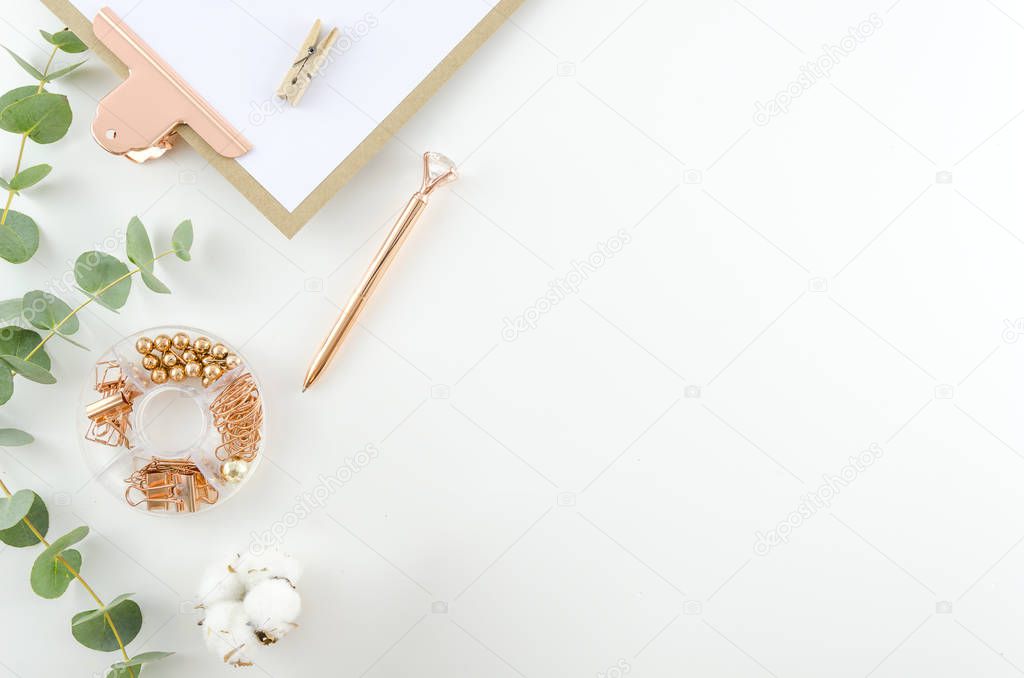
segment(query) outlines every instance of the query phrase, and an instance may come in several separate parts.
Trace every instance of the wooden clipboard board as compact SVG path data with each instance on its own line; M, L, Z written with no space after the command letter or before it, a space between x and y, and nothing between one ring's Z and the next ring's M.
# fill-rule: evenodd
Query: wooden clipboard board
M222 156L216 152L187 125L178 128L179 135L219 172L251 203L288 238L292 237L376 154L397 130L403 126L513 13L525 0L500 0L476 26L419 84L294 210L290 212L236 161ZM122 78L127 77L127 68L113 53L97 40L92 28L92 22L67 0L42 0L43 4L73 31L106 63Z

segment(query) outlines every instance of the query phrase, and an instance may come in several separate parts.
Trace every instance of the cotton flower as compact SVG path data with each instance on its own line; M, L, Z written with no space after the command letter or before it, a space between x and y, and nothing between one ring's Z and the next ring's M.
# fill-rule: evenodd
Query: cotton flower
M260 647L274 644L297 627L296 621L301 611L301 599L295 585L301 576L301 566L295 558L276 551L269 551L258 556L252 554L236 555L209 569L201 581L199 597L204 616L200 623L207 647L225 662L237 666L248 666L252 664L253 651Z

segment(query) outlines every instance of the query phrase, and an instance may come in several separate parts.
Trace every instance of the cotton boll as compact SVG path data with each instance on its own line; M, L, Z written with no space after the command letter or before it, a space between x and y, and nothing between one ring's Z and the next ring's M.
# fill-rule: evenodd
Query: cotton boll
M245 597L244 610L255 630L256 637L264 644L272 644L296 627L294 623L301 611L301 598L287 579L276 578L264 581L256 585Z
M228 601L240 601L245 593L245 583L235 570L230 566L222 565L208 569L201 581L197 596L200 602L200 606L207 607L219 602Z
M301 576L301 566L295 558L274 550L258 555L249 553L227 557L204 575L199 594L204 613L204 620L200 622L207 647L226 663L237 666L249 666L275 643L297 627L296 620L301 612L301 599L294 586Z
M208 648L226 662L237 665L246 665L251 663L245 653L246 647L252 643L254 636L243 603L235 601L222 601L208 606L202 623L205 641Z

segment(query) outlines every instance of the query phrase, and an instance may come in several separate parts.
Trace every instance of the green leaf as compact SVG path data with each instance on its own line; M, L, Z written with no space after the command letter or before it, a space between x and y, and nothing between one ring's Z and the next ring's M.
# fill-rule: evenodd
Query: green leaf
M67 75L86 63L86 61L82 61L46 74L45 81L47 82L51 82Z
M144 226L136 215L130 220L126 234L126 248L128 259L139 267L141 277L146 286L155 292L169 294L171 290L153 275L153 266L154 254L150 238Z
M24 169L12 178L9 184L11 190L19 191L36 184L48 175L53 168L47 164L41 164Z
M132 668L140 667L144 664L160 660L175 654L172 652L151 651L139 654L127 661L119 661L111 665L111 672L107 674L107 678L130 678L133 674L129 669ZM136 678L140 675L141 670L133 672Z
M12 191L12 190L8 181L0 177L0 186L3 190ZM16 195L19 192L13 191Z
M115 310L123 306L126 302L131 289L131 277L126 277L109 288L104 290L108 285L128 274L129 270L126 264L111 255L96 251L89 251L82 254L75 263L75 279L84 292L95 297L98 302L108 308Z
M172 246L177 257L184 261L190 261L191 257L190 252L193 242L193 226L191 220L185 220L178 225L175 229L172 236Z
M0 97L0 111L16 102L38 93L38 85L30 85L16 88L7 92Z
M71 315L72 309L61 299L51 294L38 290L34 290L25 294L22 300L22 317L34 327L45 330L53 330L62 320L67 319L58 330L61 334L70 335L75 333L79 330L80 324L76 315Z
M10 497L0 497L0 530L6 530L18 524L28 514L34 499L34 493L28 490L20 490Z
M13 133L24 134L37 143L44 144L52 143L64 137L69 129L72 119L72 112L66 96L42 91L23 98L0 109L0 128Z
M20 66L30 75L36 80L39 81L45 80L43 74L33 66L7 47L3 47Z
M9 354L25 359L41 343L41 336L36 332L15 326L0 327L0 354ZM48 370L51 366L51 361L44 348L41 348L32 355L31 361Z
M33 362L28 362L21 358L13 355L0 354L0 361L6 362L14 372L34 382L42 384L52 384L56 383L56 379L48 370Z
M56 598L63 594L72 576L68 570L56 559L64 554L69 547L81 541L89 534L88 526L80 526L52 542L38 557L32 567L30 579L33 591L43 598ZM81 558L79 553L77 564L68 559L71 566L77 570L81 563Z
M0 405L4 404L9 401L13 394L14 386L13 380L14 372L4 363L0 363Z
M65 593L68 587L75 577L72 571L81 572L82 557L80 552L74 549L66 549L60 555L67 563L71 570L62 562L55 557L41 562L38 558L31 571L30 583L34 592L41 597L47 599L53 599L58 598Z
M65 29L54 34L49 33L41 30L39 32L46 41L67 53L78 53L86 51L89 48L70 30Z
M0 541L10 546L20 548L33 546L40 541L23 521L9 529L0 531ZM44 538L48 532L49 522L48 509L43 501L37 494L33 493L34 497L33 502L26 518L38 531Z
M17 298L0 301L0 322L5 322L22 317L22 298Z
M32 257L38 248L39 240L39 230L34 220L26 215L14 210L8 210L6 220L0 226L0 257L11 263L24 263Z
M39 345L41 338L36 332L15 326L0 327L0 355L8 354L24 359ZM13 393L13 369L3 362L0 371L0 404L6 402ZM51 366L50 356L41 348L32 355L31 361L45 370L49 370Z
M79 643L93 650L110 652L119 650L120 646L104 614L108 615L122 642L126 645L136 638L142 624L142 614L138 604L124 596L120 596L104 608L82 612L75 615L72 620L72 634Z
M29 434L18 429L8 428L0 429L0 446L6 446L8 447L28 445L34 442L34 438Z
M171 290L162 282L158 279L150 272L141 268L140 273L141 278L146 286L154 292L164 294L170 294Z

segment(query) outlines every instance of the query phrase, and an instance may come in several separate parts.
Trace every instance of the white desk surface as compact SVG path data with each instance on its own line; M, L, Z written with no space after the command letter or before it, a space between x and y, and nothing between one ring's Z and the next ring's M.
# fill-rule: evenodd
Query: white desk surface
M16 199L16 208L37 216L45 239L32 264L0 266L2 288L20 292L60 278L78 252L113 236L138 212L160 239L184 216L196 223L195 261L160 265L173 297L137 290L121 315L89 310L82 338L95 350L136 329L172 321L208 328L243 345L269 387L268 460L241 496L201 518L163 521L130 512L92 483L78 454L74 412L93 354L55 343L56 388L22 383L1 414L39 436L32 448L0 450L0 471L11 486L35 488L51 502L56 532L87 522L95 531L82 545L88 576L104 596L136 591L147 617L135 649L179 652L147 676L237 676L203 649L190 607L200 570L217 554L271 528L356 452L372 444L381 454L284 535L284 546L306 562L304 624L249 675L496 677L636 676L786 677L1013 676L1023 671L1024 439L1020 415L1024 365L1024 208L1022 201L1024 11L1010 2L895 0L825 3L617 1L530 1L300 234L290 242L187 147L141 169L98 151L88 132L93 106L118 81L98 60L55 89L69 93L76 116L70 136L55 146L28 148L28 159L56 166L46 183ZM56 603L35 599L27 584L34 551L2 550L1 677L75 675L100 669L108 658L79 647L68 634L69 618L89 603L78 588ZM418 179L419 151L442 150L461 163L465 178L435 200L332 369L313 392L298 393L306 362ZM59 26L37 3L10 2L0 22L0 42L38 60L44 51L35 29ZM795 517L786 542L759 554L756 533L771 531L872 444L878 456L824 504ZM756 107L790 85L798 95L781 115L755 120ZM846 54L824 51L866 20L872 30ZM804 66L824 53L836 60L829 78L811 78ZM504 319L535 317L535 327L511 336ZM4 58L0 78L12 88L25 78ZM0 140L5 173L17 149L7 135Z

